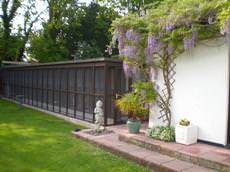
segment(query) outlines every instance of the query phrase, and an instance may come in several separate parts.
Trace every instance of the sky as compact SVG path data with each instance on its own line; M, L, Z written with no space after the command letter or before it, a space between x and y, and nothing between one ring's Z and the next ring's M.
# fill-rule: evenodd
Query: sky
M79 2L86 2L88 4L93 0L79 0Z

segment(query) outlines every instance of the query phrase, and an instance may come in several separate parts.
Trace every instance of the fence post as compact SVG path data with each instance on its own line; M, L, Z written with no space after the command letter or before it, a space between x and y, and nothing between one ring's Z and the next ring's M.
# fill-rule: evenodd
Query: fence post
M59 113L61 113L61 86L62 88L61 84L61 80L59 80L59 88L58 92L59 98ZM63 79L62 78L62 70L59 70L59 78Z
M83 79L83 120L85 120L85 72L86 72L84 68L82 68L83 73L82 71Z
M92 108L93 112L93 124L95 122L95 118L94 107L96 103L95 100L96 100L95 97L95 65L93 65L92 74L93 72L93 77L92 81L93 81L92 87L93 95L93 106L92 104L93 108L93 110Z
M41 69L41 95L42 93L41 98L41 108L43 108L43 105L44 101L43 103L44 95L44 70Z
M78 69L74 68L74 118L76 118L76 114L77 106L76 108L77 104L76 100L77 102L77 97L76 99L77 95L77 92L76 94L77 90L77 70Z
M34 86L33 81L33 70L31 70L31 95L32 93L31 98L31 104L33 107L33 103L34 91L33 84Z
M2 97L2 89L3 87L2 87L2 70L0 69L0 99ZM0 64L1 65L1 64ZM1 66L0 66L1 67Z
M67 83L66 88L66 116L68 116L68 110L69 106L68 108L69 104L68 102L69 100L69 72L70 74L69 70L66 70L66 76L67 74L66 78L67 76L67 81L66 85Z
M47 100L46 98L46 107L48 111L49 96L49 82L48 84L49 80L49 70L46 70L46 90L47 88L46 93L47 95L46 96Z

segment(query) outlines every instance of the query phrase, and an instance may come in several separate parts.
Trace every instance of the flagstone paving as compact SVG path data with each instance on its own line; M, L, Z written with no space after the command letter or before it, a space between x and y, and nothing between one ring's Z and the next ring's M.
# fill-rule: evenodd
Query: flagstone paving
M126 133L129 137L132 136L136 138L140 137L146 141L150 139L159 146L162 146L170 150L170 144L168 143L157 141L147 137L142 134L136 134L138 135L133 134L131 135L127 133L127 128L121 125L119 129L115 127L110 127L110 129L114 130L114 133L98 136L94 136L90 135L83 131L79 132L73 132L74 136L81 138L97 145L111 152L132 160L140 164L151 167L155 172L159 171L160 172L176 172L180 171L187 172L213 172L218 171L212 169L199 166L199 164L195 164L186 160L181 160L176 157L165 154L159 151L155 151L148 149L144 148L139 145L132 144L125 141L120 140L121 133ZM188 148L187 146L181 145L175 143L171 143L171 147L174 152L184 149ZM199 144L193 151L192 147L189 152L198 153L202 152L202 150L197 150L198 148L203 149L203 145ZM216 155L211 155L204 149L206 153L203 158L209 158ZM219 156L217 160L225 160L223 156Z
M214 169L217 171L223 171L230 172L230 150L225 148L221 147L214 146L202 143L193 144L188 146L171 142L164 142L156 140L150 138L145 135L145 130L146 126L144 127L143 128L139 134L129 134L124 124L121 126L114 126L109 128L113 130L119 135L119 140L129 143L131 143L145 148L149 150L155 151L159 153L185 161L201 166Z

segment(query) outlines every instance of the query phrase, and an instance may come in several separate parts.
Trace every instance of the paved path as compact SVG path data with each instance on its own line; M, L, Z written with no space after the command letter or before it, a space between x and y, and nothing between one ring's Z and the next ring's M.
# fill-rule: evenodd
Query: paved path
M214 172L214 170L209 169L195 165L192 163L187 162L179 160L173 157L172 157L153 151L128 143L119 140L119 133L115 133L99 136L93 136L88 134L84 132L72 132L75 136L88 141L97 145L111 152L119 155L143 165L147 166L154 170L156 172L180 172L178 171L187 172Z

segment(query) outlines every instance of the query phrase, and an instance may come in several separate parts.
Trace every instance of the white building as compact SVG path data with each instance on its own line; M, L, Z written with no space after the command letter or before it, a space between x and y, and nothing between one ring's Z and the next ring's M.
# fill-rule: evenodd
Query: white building
M172 105L173 122L174 126L181 118L185 118L189 119L191 123L198 126L198 139L204 141L223 145L227 145L230 141L228 131L230 127L228 123L229 115L229 69L230 71L229 62L230 55L228 46L224 38L219 39L214 39L200 42L190 55L187 51L181 55L175 60L176 64L176 72L175 79L176 81L174 85ZM149 127L160 124L159 111L155 106L150 114ZM158 79L158 83L160 83L161 79Z

